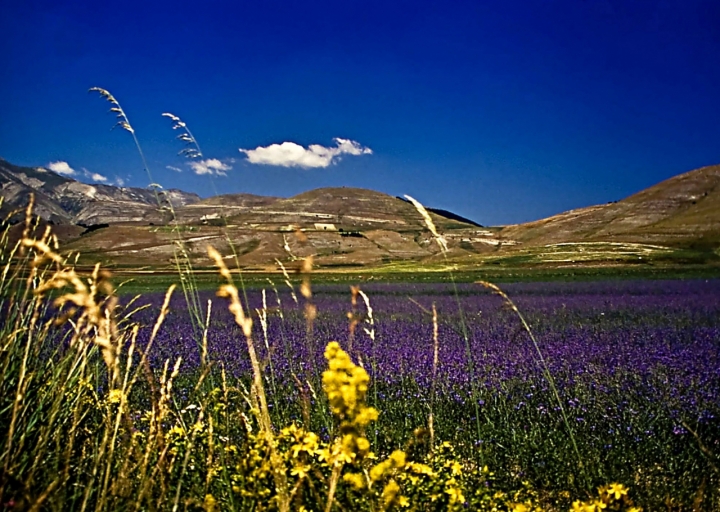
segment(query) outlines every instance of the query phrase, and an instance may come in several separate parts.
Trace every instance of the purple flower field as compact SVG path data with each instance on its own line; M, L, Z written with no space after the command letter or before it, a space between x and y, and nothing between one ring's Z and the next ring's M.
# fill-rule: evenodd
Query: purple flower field
M534 345L515 313L496 295L478 285L462 284L455 295L451 285L367 284L362 289L370 298L375 326L364 320L356 327L351 349L352 358L361 361L371 375L370 400L381 412L374 439L387 450L409 441L415 428L424 426L433 405L438 439L454 441L466 454L510 477L543 485L627 481L649 494L695 492L706 478L718 478L710 469L720 452L720 280L511 284L503 286L530 325L559 394L560 404L554 395ZM323 351L328 341L336 340L349 349L350 289L342 286L317 286L313 291L318 313L310 336L301 306L295 305L287 288L280 288L280 309L273 289L266 290L268 311L267 348L259 316L254 315L255 342L264 361L269 398L281 422L300 418L300 391L293 374L320 395L319 376L324 368ZM233 376L249 380L250 368L244 341L223 300L202 293L202 301L214 300L208 339L209 358ZM169 316L153 351L153 366L183 357L182 371L189 376L200 366L200 352L181 293L175 295ZM430 403L433 371L433 325L429 311L435 303L439 319L439 357L435 404ZM251 309L262 309L261 290L247 290ZM153 324L156 307L140 314L145 323ZM161 295L143 298L152 302L162 301ZM361 299L356 313L367 313ZM374 343L364 329L375 331Z

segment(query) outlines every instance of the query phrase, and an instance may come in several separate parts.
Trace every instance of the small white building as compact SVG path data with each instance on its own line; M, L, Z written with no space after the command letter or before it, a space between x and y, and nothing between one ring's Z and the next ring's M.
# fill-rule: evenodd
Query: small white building
M314 226L316 230L321 231L337 231L337 229L334 224L330 223L314 223Z

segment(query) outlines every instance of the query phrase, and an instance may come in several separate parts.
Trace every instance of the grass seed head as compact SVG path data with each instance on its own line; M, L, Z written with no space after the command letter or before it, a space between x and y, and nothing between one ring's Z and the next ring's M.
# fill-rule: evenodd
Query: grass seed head
M433 236L443 253L447 253L448 249L447 242L445 238L439 234L431 217L425 208L420 202L408 195L403 196L413 204L413 205L422 217L427 227Z

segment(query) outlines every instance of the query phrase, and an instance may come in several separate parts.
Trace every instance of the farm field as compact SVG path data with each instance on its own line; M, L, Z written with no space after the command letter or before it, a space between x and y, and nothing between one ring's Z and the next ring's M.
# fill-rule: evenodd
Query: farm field
M370 373L368 403L382 412L367 437L381 454L404 447L417 428L426 428L432 406L436 439L451 442L462 459L479 468L486 465L495 472L493 485L501 489L528 487L556 495L567 490L575 497L607 482L620 482L632 489L635 499L652 511L668 505L683 509L700 499L709 511L719 506L718 473L714 471L720 447L720 280L629 281L522 283L503 285L503 290L513 299L537 340L536 348L516 314L501 298L477 284L436 284L366 283L362 289L369 298L372 314L358 296L353 317L359 320L351 338L347 313L353 310L348 286L316 285L312 300L318 312L312 326L308 326L301 295L297 306L285 284L277 283L280 291L249 289L248 301L255 314L254 331L274 424L303 423L303 396L311 397L310 429L328 436L329 418L320 393L326 343L334 339ZM176 385L180 408L190 406L189 391L201 369L201 355L180 293L170 302L170 311L151 355L153 368L183 357ZM201 303L213 298L213 310L207 333L207 358L229 378L237 378L250 386L251 365L241 331L226 308L209 292L201 293ZM438 364L433 378L433 304L438 314ZM158 307L140 312L143 323L152 324ZM159 307L163 296L150 294L141 299Z
M697 279L703 280L720 278L720 267L709 265L645 266L586 266L578 265L561 267L543 266L510 266L497 268L487 265L452 266L452 273L448 272L448 265L421 265L416 263L411 265L389 265L384 267L334 270L318 269L313 272L313 283L346 286L373 282L405 284L430 283L472 283L483 279L497 284L527 282L566 282ZM127 269L111 267L115 282L122 285L117 292L122 295L162 293L172 284L177 282L177 271L164 271ZM240 280L247 289L261 289L268 286L268 281L282 282L282 272L252 272L244 271ZM222 282L215 269L196 269L194 271L194 283L199 290L214 291ZM86 272L92 271L92 267L85 267Z

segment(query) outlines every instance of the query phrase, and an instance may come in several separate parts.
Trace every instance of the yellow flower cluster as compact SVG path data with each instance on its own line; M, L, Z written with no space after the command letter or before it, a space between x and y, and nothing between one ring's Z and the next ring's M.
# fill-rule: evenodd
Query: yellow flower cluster
M406 463L406 454L401 450L395 450L386 460L379 463L372 468L369 473L371 479L374 483L382 479L396 470L400 470L404 468Z
M328 369L323 374L323 387L329 401L332 413L341 421L340 430L351 428L364 428L370 423L378 418L378 411L365 405L365 397L368 389L369 377L366 371L352 362L348 354L342 350L338 342L331 342L326 347L325 356L328 361Z
M614 483L607 486L600 487L598 490L598 498L585 502L578 500L572 503L571 512L600 512L604 510L611 510L629 512L642 512L641 508L635 506L628 496L628 489L620 483Z
M377 420L378 414L377 410L364 404L368 388L369 377L366 371L352 362L348 354L342 350L338 342L331 342L326 347L325 356L328 362L328 369L323 374L323 388L327 396L331 411L338 422L340 436L329 455L335 463L350 463L370 455L370 445L365 435L365 428L373 421Z

